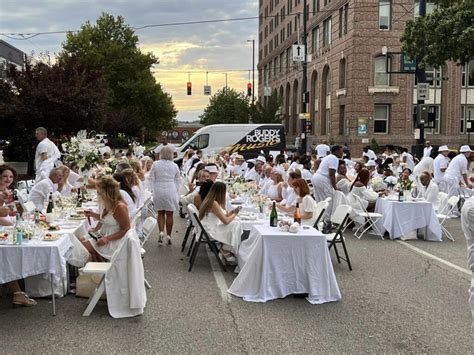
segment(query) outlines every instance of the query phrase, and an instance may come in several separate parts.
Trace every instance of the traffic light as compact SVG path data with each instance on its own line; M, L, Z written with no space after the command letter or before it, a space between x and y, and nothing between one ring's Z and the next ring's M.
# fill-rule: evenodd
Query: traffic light
M249 83L247 85L247 96L250 96L248 97L252 96L252 85L253 84Z
M191 82L187 82L187 95L192 95L192 84Z

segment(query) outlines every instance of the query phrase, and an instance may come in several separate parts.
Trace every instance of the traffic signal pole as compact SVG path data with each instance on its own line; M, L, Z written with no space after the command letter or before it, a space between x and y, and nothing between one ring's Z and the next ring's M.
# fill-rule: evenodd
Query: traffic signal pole
M303 114L308 112L307 108L309 95L306 94L307 90L307 22L308 18L307 7L307 0L304 0L303 5L303 38L302 43L304 50L304 59L302 63L303 68L302 89L302 99L303 103L302 108L302 112ZM307 131L306 119L301 120L302 133L305 135L301 142L300 152L305 155L308 151L308 134L311 133Z

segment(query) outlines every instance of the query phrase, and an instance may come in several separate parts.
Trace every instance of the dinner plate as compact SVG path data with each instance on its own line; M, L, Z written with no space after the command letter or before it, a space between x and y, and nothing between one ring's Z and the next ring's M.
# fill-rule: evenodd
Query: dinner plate
M85 216L70 216L66 218L69 220L76 220L74 221L84 220L85 218Z

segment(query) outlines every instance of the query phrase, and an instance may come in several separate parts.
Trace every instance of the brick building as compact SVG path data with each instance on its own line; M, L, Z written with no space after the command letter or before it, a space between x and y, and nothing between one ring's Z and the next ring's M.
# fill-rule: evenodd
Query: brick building
M307 73L307 89L310 97L307 109L312 123L312 144L325 139L337 143L348 143L358 153L360 148L374 138L380 145L389 144L408 146L415 144L413 114L416 110L417 93L414 74L387 74L387 68L391 71L399 71L401 58L399 41L407 20L414 17L419 6L412 0L307 0L307 52L308 56ZM285 126L290 139L301 133L302 127L298 115L302 110L302 65L292 61L292 44L302 43L303 29L303 0L259 0L259 97L263 99L264 87L269 87L283 97L283 110ZM450 62L441 68L427 68L427 75L433 78L430 82L428 108L436 120L436 128L425 130L426 136L434 145L449 144L452 148L467 142L467 121L470 116L474 121L474 59L464 67ZM428 4L428 12L433 7Z
M25 54L21 51L10 44L0 39L0 78L5 78L7 69L12 65L16 66L18 70L23 70L25 62Z

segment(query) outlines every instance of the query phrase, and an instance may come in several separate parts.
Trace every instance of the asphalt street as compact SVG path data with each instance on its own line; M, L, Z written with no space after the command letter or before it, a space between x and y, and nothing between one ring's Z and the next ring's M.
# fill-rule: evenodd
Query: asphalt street
M156 235L148 241L144 260L146 277L153 286L148 292L148 304L143 316L130 319L114 319L109 316L105 302L101 301L88 319L81 316L87 301L70 295L57 301L57 317L51 317L51 300L41 299L35 308L11 309L10 300L4 297L0 301L0 325L1 353L152 353L367 353L379 352L465 354L473 352L474 337L471 333L471 314L468 304L468 292L470 277L466 269L466 243L461 231L459 219L449 221L449 229L456 238L456 242L445 241L440 243L420 241L406 243L380 239L371 235L358 240L347 234L347 242L354 270L350 272L345 264L338 264L332 254L336 275L343 297L340 302L312 306L305 299L290 297L265 303L250 303L229 295L221 288L230 286L235 276L232 272L221 273L218 268L213 268L205 248L201 249L192 273L187 272L188 258L179 251L185 228L184 220L177 218L173 246L158 246ZM419 249L428 253L421 255Z

